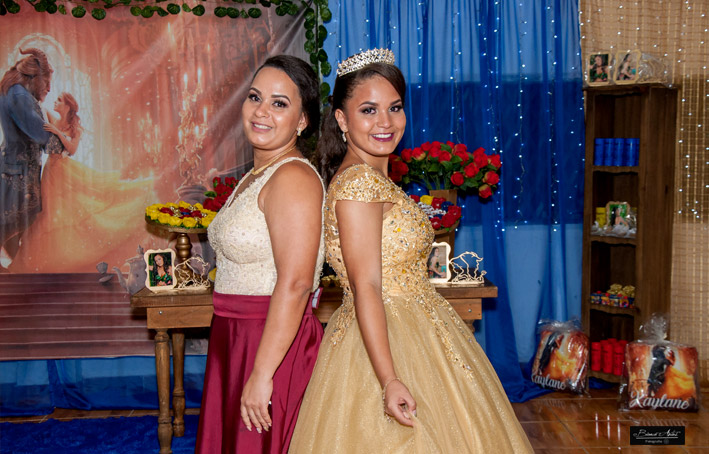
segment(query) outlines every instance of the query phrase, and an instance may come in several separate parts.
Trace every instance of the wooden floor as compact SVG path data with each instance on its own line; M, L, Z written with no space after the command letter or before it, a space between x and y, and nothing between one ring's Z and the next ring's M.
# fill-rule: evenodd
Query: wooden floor
M703 408L699 413L659 412L618 412L615 390L590 390L591 397L582 397L561 393L549 394L527 402L512 405L534 448L536 453L585 454L615 453L633 454L648 453L709 454L709 410ZM685 446L657 447L629 446L629 427L633 425L672 426L684 426L686 433ZM11 418L0 418L0 422L40 422L51 418L61 420L81 418L103 418L107 417L157 415L157 410L118 410L86 411L57 409L53 414L46 416ZM703 402L709 402L709 391L704 390ZM200 409L187 409L186 414L198 414Z

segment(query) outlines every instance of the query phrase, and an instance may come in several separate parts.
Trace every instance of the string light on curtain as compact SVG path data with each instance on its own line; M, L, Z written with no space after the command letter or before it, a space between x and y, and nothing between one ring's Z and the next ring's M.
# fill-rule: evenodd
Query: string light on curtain
M550 177L552 188L550 195L551 218L554 226L552 229L555 233L557 231L556 226L559 222L558 205L557 200L558 188L558 184L556 147L553 146L553 141L556 134L555 122L550 123L550 132L548 140L551 150ZM548 98L548 108L549 118L554 119L553 105L555 92L555 86L553 82L557 77L554 77L547 92ZM547 6L546 11L549 16L554 18L554 12L551 8L551 6ZM549 20L553 28L555 28L553 18ZM557 62L552 61L552 71ZM547 49L545 54L549 55L551 50ZM553 39L556 39L556 34L554 34Z
M500 21L500 1L495 1L492 7L494 16L493 36L487 37L487 28L483 27L478 22L478 26L483 30L482 35L483 49L481 63L488 69L487 74L487 79L483 83L484 88L493 88L490 90L486 90L488 94L487 113L487 124L490 130L489 134L492 138L492 154L500 154L501 163L504 162L503 150L500 149L500 138L501 134L499 121L493 121L496 114L501 111L499 109L500 63L497 57L499 48L498 33ZM496 240L501 240L505 230L503 224L503 204L499 200L495 200L497 215L494 222L494 231ZM501 185L497 195L500 198L504 197L504 185ZM483 62L489 59L488 54L492 57L492 61L485 63Z
M522 37L527 36L528 32L525 30L528 22L525 18L521 23L522 33L517 42L518 48L518 64L521 69L519 72L518 87L518 101L516 105L518 109L518 115L519 119L517 132L515 133L515 137L518 137L520 141L518 158L520 163L520 172L516 179L519 183L519 188L516 194L513 195L513 199L517 202L516 209L516 215L514 227L517 230L520 221L527 225L528 221L522 217L521 203L524 195L524 179L526 175L526 169L524 165L523 158L525 148L524 137L522 129L524 114L523 116L522 106L524 89L523 88L528 78L525 70L526 66L522 49ZM524 6L522 2L519 2L520 10Z
M423 16L424 20L417 26L417 36L416 36L418 48L418 70L419 82L417 85L417 89L421 91L423 84L424 63L423 59L424 53L423 42L424 36L423 23L426 19L426 14L425 12L426 6L425 2L418 2L417 5L419 9L424 11ZM426 126L429 122L428 113L424 113L425 118L423 124L422 133L426 134ZM427 94L419 91L420 96L427 96Z

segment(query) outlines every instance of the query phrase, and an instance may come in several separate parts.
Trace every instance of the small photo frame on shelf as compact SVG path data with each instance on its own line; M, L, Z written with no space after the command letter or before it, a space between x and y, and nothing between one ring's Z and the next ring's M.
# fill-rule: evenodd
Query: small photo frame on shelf
M610 67L610 53L606 52L591 52L586 60L586 72L587 82L589 86L609 85L611 80Z
M630 206L627 202L611 201L606 204L606 226L612 228L617 225L622 225L629 227Z
M638 72L641 55L640 50L635 50L633 51L617 53L613 73L613 79L615 84L635 84L638 78Z
M450 258L451 248L449 244L445 242L437 242L433 244L427 260L427 268L429 281L433 283L444 283L449 281L451 277L450 262Z
M146 269L146 280L145 285L150 291L157 292L173 289L176 285L175 268L176 254L174 250L168 249L155 250L151 249L144 252L144 258Z

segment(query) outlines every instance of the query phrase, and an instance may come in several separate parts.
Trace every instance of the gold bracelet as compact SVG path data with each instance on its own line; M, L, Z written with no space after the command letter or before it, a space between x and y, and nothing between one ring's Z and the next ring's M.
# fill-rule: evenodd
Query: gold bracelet
M396 378L391 379L385 383L385 384L382 389L382 397L383 403L385 400L385 395L388 385L394 381L401 381L399 377L394 377Z
M385 396L388 385L394 381L401 381L399 377L396 377L386 382L382 389L382 402L384 409L384 414L388 422L392 422L393 418L386 412L386 405Z

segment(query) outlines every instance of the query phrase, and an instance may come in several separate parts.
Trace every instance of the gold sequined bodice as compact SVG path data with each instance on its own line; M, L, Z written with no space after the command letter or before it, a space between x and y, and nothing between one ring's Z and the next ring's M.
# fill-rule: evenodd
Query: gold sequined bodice
M352 294L342 256L335 212L335 206L338 200L349 200L365 202L389 202L394 205L384 216L382 227L382 291L384 303L387 304L389 295L408 294L429 301L437 301L437 294L428 279L426 262L434 237L434 233L428 218L420 209L415 202L390 180L366 164L350 166L333 180L328 190L325 206L325 233L326 259L337 274L344 293L342 310L343 314L338 322L344 329L354 315Z
M415 292L414 293L434 291L427 277L426 260L431 250L434 235L429 219L418 207L415 202L388 178L384 177L368 165L355 165L348 168L332 182L328 191L325 209L325 228L326 258L337 274L346 295L351 293L346 270L343 263L335 212L335 203L340 200L349 200L367 202L391 202L394 206L384 214L382 229L382 279L383 293Z

